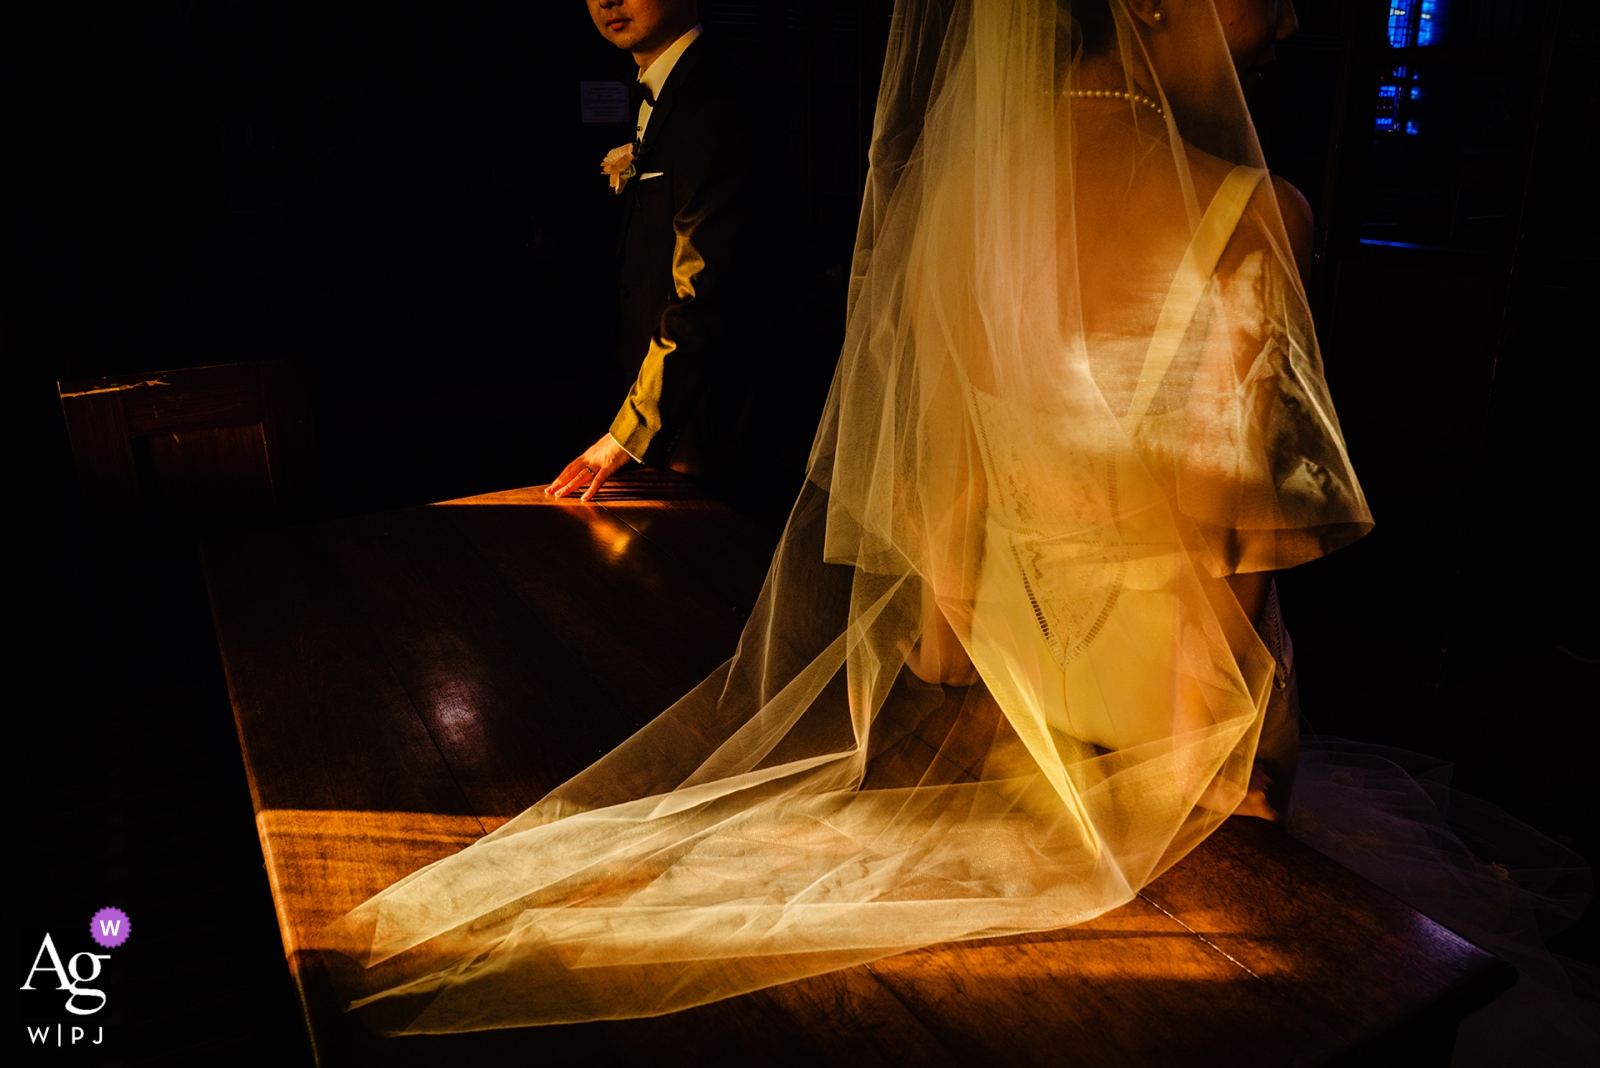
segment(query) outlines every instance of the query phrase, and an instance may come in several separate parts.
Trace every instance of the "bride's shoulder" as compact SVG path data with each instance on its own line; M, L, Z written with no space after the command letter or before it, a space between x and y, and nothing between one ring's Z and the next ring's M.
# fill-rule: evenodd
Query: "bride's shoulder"
M1308 277L1312 260L1315 231L1314 219L1311 207L1305 196L1293 184L1273 173L1270 185L1276 209L1281 217L1287 239L1298 270L1304 280ZM1264 182L1256 196L1261 199L1268 187Z
M1289 252L1303 281L1309 271L1314 241L1315 228L1312 209L1304 195L1290 182L1278 175L1269 173L1270 180L1257 185L1230 250L1235 256L1250 250L1241 246L1277 246L1286 239ZM1192 146L1186 146L1189 167L1196 194L1202 205L1210 202L1237 165Z
M1260 182L1256 187L1225 259L1236 259L1253 250L1271 251L1290 268L1300 276L1302 283L1308 282L1313 252L1315 227L1311 208L1306 198L1294 185L1278 175L1269 173L1269 180Z

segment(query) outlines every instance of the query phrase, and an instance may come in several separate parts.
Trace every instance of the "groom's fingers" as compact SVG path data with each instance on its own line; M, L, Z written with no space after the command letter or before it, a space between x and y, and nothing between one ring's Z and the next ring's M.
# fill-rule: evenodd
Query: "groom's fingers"
M557 478L544 490L548 495L560 498L589 482L588 488L581 498L587 504L599 489L613 474L630 461L630 456L607 434L577 459L568 464Z
M608 477L603 471L597 471L589 485L580 498L582 502L589 503L592 499L599 488L604 484Z
M581 499L586 503L590 501L601 486L626 463L629 458L624 453L621 458L615 461L607 463L594 471L593 479Z
M583 483L585 474L591 469L585 464L585 457L580 457L567 465L560 474L546 489L547 494L556 497L561 497L571 492Z

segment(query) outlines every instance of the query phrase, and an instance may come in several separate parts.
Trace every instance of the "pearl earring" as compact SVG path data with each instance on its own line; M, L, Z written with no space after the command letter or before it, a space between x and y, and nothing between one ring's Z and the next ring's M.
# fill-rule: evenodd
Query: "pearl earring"
M1158 10L1153 13L1152 17L1155 22L1160 22L1164 21L1164 13Z

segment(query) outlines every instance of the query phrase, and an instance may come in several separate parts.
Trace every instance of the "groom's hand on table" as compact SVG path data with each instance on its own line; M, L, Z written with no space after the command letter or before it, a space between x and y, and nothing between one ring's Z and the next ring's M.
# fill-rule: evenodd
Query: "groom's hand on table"
M608 432L579 457L567 465L558 477L545 490L547 495L560 498L588 484L580 499L588 503L598 490L609 478L630 461L631 456Z

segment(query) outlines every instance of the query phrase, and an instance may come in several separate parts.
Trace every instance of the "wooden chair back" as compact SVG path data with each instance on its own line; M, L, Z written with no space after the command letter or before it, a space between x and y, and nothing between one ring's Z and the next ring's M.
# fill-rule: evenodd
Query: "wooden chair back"
M306 496L310 474L310 409L299 375L287 361L254 361L57 383L81 490L87 504L100 512L158 514L187 519L259 522L292 508Z

